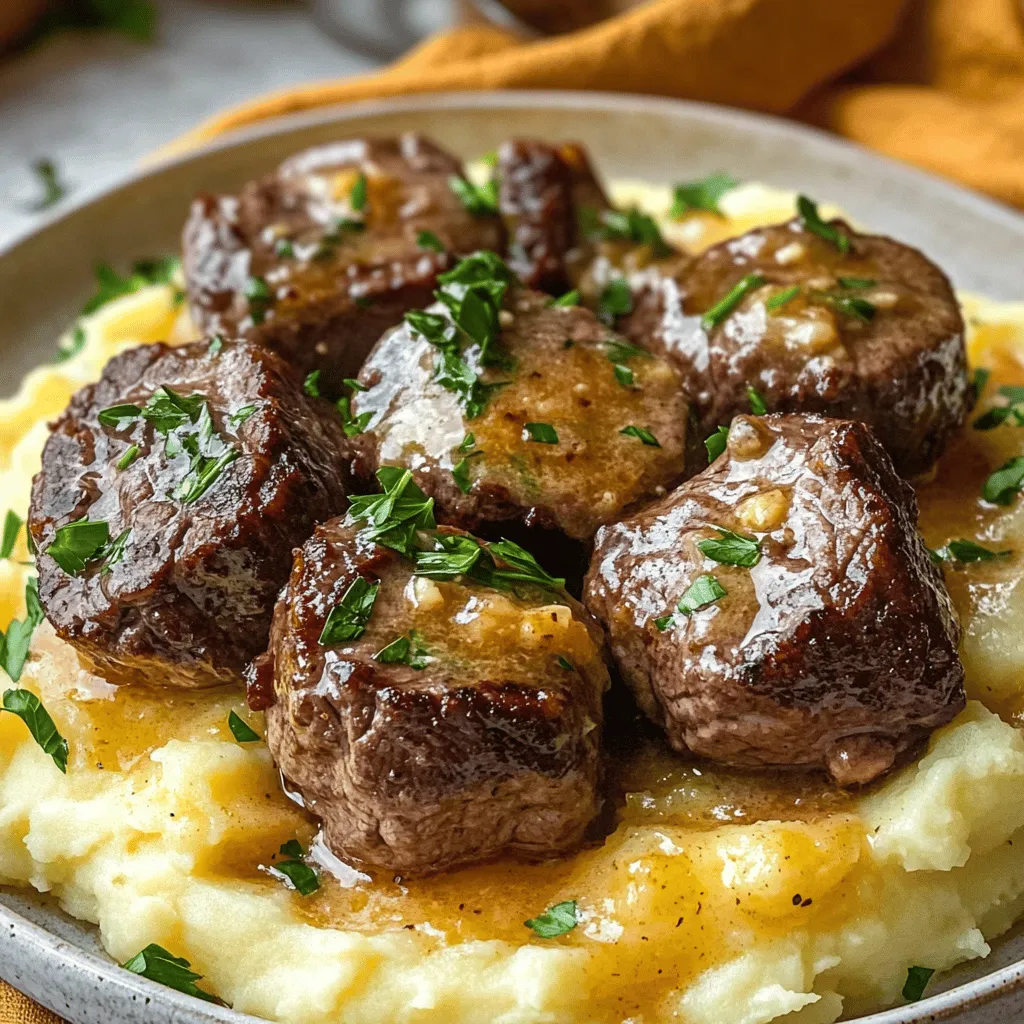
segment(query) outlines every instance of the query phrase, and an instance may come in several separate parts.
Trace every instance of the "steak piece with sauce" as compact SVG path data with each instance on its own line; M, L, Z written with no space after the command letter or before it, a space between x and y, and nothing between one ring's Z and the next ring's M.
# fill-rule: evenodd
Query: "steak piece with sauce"
M292 156L273 173L244 186L237 196L202 195L195 200L184 233L184 265L193 315L205 333L242 337L274 348L303 372L318 368L334 383L357 373L368 350L384 331L400 321L405 311L429 303L437 273L450 265L450 254L502 246L503 231L497 216L473 216L451 189L450 179L463 177L460 162L423 136L410 133L395 139L347 140L314 148Z
M865 424L806 415L734 418L725 453L663 501L599 532L585 591L586 606L607 628L615 661L646 714L665 729L670 745L735 767L822 767L842 785L866 783L882 774L965 707L958 624L941 576L916 530L917 506L912 488L896 475L890 459ZM722 529L742 536L723 539Z
M276 608L269 653L254 664L249 703L266 706L266 680L273 674L273 701L267 710L267 740L288 789L323 822L325 841L336 856L407 874L428 874L506 853L545 858L577 848L599 805L597 790L603 693L608 684L601 631L578 603L563 593L525 586L518 595L456 577L447 582L414 575L412 561L359 535L357 527L337 518L320 526L297 555L291 579ZM346 597L352 586L378 588L359 626L321 644L332 610L353 605Z
M199 343L173 348L158 343L128 350L109 361L99 381L80 390L52 428L33 487L28 527L36 548L40 600L58 635L72 643L92 670L114 684L141 682L190 688L240 681L245 664L265 649L276 595L289 576L292 548L310 536L315 523L345 508L345 490L340 469L345 438L332 406L306 397L299 377L272 351L246 343L223 342L220 347Z
M476 406L453 384L442 349L407 322L385 335L370 355L359 378L367 389L352 396L353 415L368 417L367 432L355 438L357 475L368 477L382 465L411 468L418 485L435 499L438 521L472 530L498 522L519 521L529 526L561 530L573 539L588 542L600 525L613 521L639 502L664 493L683 477L688 404L671 363L627 344L584 308L555 306L547 296L510 285L495 323L497 335L488 348L493 365L481 370L482 396ZM478 365L481 346L465 343L461 352L469 367ZM451 313L439 302L427 311L449 325ZM496 258L490 264L500 278L505 269ZM469 277L466 264L460 265L452 275ZM442 288L461 288L442 277Z
M944 273L917 250L885 237L860 234L838 219L823 227L841 241L827 240L797 218L785 224L755 230L710 248L675 275L660 276L638 295L635 311L618 326L630 339L672 358L681 370L704 437L749 408L747 387L760 391L770 412L812 412L867 422L904 476L927 471L965 420L972 402L966 363L963 321L955 295ZM727 296L746 282L747 290L730 305Z

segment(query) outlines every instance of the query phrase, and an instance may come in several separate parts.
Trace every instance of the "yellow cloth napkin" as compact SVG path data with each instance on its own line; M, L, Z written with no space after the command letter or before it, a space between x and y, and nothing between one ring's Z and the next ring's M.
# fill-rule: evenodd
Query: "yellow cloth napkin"
M1024 208L1024 25L1020 0L861 0L852 4L821 0L655 0L622 16L572 35L526 43L507 32L487 27L460 28L432 39L380 74L286 90L229 110L198 127L162 152L184 151L218 135L272 117L355 100L425 92L509 88L562 88L655 94L716 102L779 114L790 113L886 153L946 175ZM57 1019L0 982L0 1024L53 1024Z
M646 93L709 101L802 118L893 156L956 179L1024 208L1024 21L1021 0L864 0L852 4L823 0L655 0L624 15L571 35L529 42L492 27L465 27L435 37L380 74L284 90L226 111L181 138L160 155L183 151L225 132L272 117L350 101L424 92L508 88L566 88Z

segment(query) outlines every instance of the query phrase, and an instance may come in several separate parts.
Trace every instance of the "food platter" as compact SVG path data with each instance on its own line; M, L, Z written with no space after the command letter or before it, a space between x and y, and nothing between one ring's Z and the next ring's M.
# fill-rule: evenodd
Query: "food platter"
M86 295L91 267L100 260L118 263L174 248L188 203L195 192L229 190L305 146L349 135L383 135L418 128L464 157L480 154L510 135L579 140L589 148L605 176L668 183L726 168L737 176L826 197L841 204L856 221L878 227L921 248L942 262L957 287L1010 301L1020 298L1024 221L1013 212L940 181L791 124L709 107L643 98L545 93L504 93L432 97L355 106L267 125L134 177L115 189L85 200L10 247L0 258L0 285L10 307L0 328L7 356L4 392L10 394L23 371L45 358ZM152 1020L198 1021L251 1019L230 1011L207 1007L115 969L87 930L46 905L13 893L2 895L0 974L74 1022ZM1019 1009L1020 947L1010 938L987 959L946 977L939 993L921 1003L871 1018L889 1022L937 1019L963 1012L965 1020L984 1021Z

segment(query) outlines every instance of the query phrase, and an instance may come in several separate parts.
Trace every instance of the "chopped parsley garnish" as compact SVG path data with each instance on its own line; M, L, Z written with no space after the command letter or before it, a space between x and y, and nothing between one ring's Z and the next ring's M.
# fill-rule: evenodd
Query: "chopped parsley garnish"
M1024 402L1009 405L994 407L975 419L972 425L974 429L984 431L993 429L1004 424L1017 427L1024 426Z
M410 558L414 557L416 536L420 532L434 529L433 503L415 483L411 471L384 465L375 474L385 491L381 494L357 495L350 498L348 517L349 522L365 522L368 526L361 532L365 538L392 549Z
M133 404L120 404L100 410L97 418L100 424L110 427L116 430L122 429L123 425L128 425L124 421L132 422L142 414L142 408Z
M654 619L654 623L659 632L664 632L671 626L674 621L674 617L671 613Z
M483 450L474 450L462 458L452 469L452 475L457 485L462 492L468 494L472 488L472 482L469 475L469 470L470 462L473 458L484 455Z
M321 646L334 646L341 643L357 639L364 633L372 612L380 587L380 582L371 583L361 576L357 576L349 586L339 602L331 609L318 641Z
M40 748L49 756L60 771L66 775L69 750L67 740L61 736L53 720L38 697L30 691L23 689L12 689L5 692L2 699L2 709L22 719Z
M988 477L983 486L982 495L985 500L991 503L1001 505L1009 505L1020 492L1024 484L1024 456L1019 456L1010 460Z
M343 384L351 389L355 392L366 392L368 388L354 378L343 378Z
M492 177L479 186L460 176L454 175L449 178L448 184L451 190L461 202L469 213L478 217L497 215L499 195L497 181Z
M405 319L412 329L437 348L440 356L435 368L434 380L458 396L467 418L472 419L482 413L492 393L507 382L485 384L480 379L474 361L482 367L495 366L510 369L513 363L496 348L500 330L499 312L512 276L501 259L495 253L483 251L460 261L452 270L438 277L440 287L434 295L447 307L450 317L420 310L407 313ZM475 360L465 358L468 351L474 349Z
M707 557L719 563L749 568L754 566L759 562L761 555L760 541L728 530L715 527L719 537L700 541L697 545L698 549Z
M259 741L261 739L260 735L256 732L233 710L229 713L228 724L230 730L234 738L239 744Z
M11 680L16 682L20 679L27 656L32 635L35 629L44 620L44 614L39 600L37 580L33 577L26 582L25 590L26 616L24 620L12 620L9 625L6 634L0 632L0 663Z
M575 671L575 667L569 659L562 655L557 658L557 665L567 671Z
M632 291L627 281L622 278L616 278L609 282L603 289L599 298L598 309L599 316L606 322L611 322L616 316L629 314L633 309L633 298Z
M410 630L407 635L400 636L387 645L373 656L375 660L382 664L404 664L418 671L425 669L430 662L429 652L424 645L422 635L416 630Z
M574 929L579 922L577 900L569 900L555 904L539 915L524 922L525 926L533 930L539 938L555 938L566 934Z
M308 396L317 398L322 397L320 385L320 381L322 374L322 370L316 368L305 377L303 387L305 392Z
M248 303L249 313L254 324L259 325L265 320L266 313L274 304L274 296L266 281L262 277L254 276L248 278L245 286L244 293Z
M360 171L350 192L349 201L352 210L359 212L363 211L366 206L368 195L368 182L365 173Z
M839 276L838 283L844 288L854 290L861 290L876 287L877 283L876 279L865 278L847 277Z
M305 861L305 852L299 842L293 839L281 845L279 853L289 859L279 861L268 868L268 872L276 877L283 879L302 896L308 896L320 889L320 880L316 870Z
M986 368L978 367L973 372L971 386L975 402L977 402L985 389L991 376L991 370Z
M31 169L41 185L43 192L42 196L34 205L35 211L42 211L56 204L66 195L67 189L60 179L56 165L51 159L41 158L34 161Z
M351 408L352 396L343 396L338 398L335 404L339 416L346 436L353 437L363 433L373 417L373 412L370 410L354 415ZM363 391L368 390L356 381L347 378L344 383L355 391Z
M97 291L84 305L81 315L88 315L115 299L138 291L145 287L156 284L168 284L177 273L180 267L180 260L176 257L168 256L162 258L138 261L133 264L131 273L126 277L120 277L108 264L99 264L96 268Z
M528 422L524 428L524 440L553 445L559 443L557 432L551 425L546 423Z
M624 210L607 209L601 210L588 206L581 206L578 211L578 222L582 234L592 241L621 241L650 246L654 255L659 258L670 255L673 250L665 242L655 220L635 207Z
M276 256L280 259L290 259L294 258L295 254L294 246L291 240L284 238L276 240L274 251Z
M877 311L875 306L866 300L858 297L837 295L833 293L822 293L822 298L827 305L845 315L868 323L872 321Z
M506 539L485 545L469 535L436 534L434 538L435 550L418 552L415 557L415 574L442 581L464 576L494 589L518 592L523 585L561 592L564 587L565 579L553 577L544 571L531 554L513 542Z
M622 364L635 357L650 358L650 353L645 349L632 343L626 339L612 336L602 341L606 348L607 359L614 364Z
M706 574L699 576L684 593L680 599L677 606L678 610L685 615L689 615L702 608L714 603L723 597L727 596L727 591L713 575Z
M968 539L950 540L944 547L929 551L935 562L957 562L963 564L985 561L1008 557L1012 554L1012 550L994 551Z
M208 346L208 355L212 358L216 358L220 353L223 347L223 338L219 335L215 335L211 340Z
M23 520L12 510L8 510L5 516L2 535L0 542L0 558L9 559L13 551Z
M72 330L70 343L63 340L59 343L57 353L53 362L60 363L68 360L79 354L85 345L87 338L84 328L80 324L76 324Z
M817 235L834 246L844 255L850 251L851 243L849 236L831 224L822 219L816 203L804 195L800 195L797 200L797 212L802 225L807 230Z
M562 308L576 307L580 304L581 297L579 291L574 289L567 292L559 297L552 300L549 305L553 307Z
M1019 402L1024 402L1024 386L1014 385L1004 385L999 388L999 394L1003 397L1014 403Z
M931 978L935 973L933 969L915 966L908 968L907 978L902 993L904 999L909 1002L915 1002L920 1001Z
M705 331L711 331L725 320L748 294L765 284L767 280L760 274L752 273L746 275L732 287L728 293L702 315L701 324Z
M89 562L102 557L110 540L109 525L106 521L93 521L83 518L58 528L53 541L45 552L54 559L67 574L75 576L81 573Z
M753 415L762 416L767 414L767 407L766 402L762 394L749 384L746 388L746 392L750 408Z
M135 444L131 444L125 451L116 463L116 470L121 471L126 469L134 463L140 454L140 447Z
M765 307L770 311L774 312L786 305L793 299L799 295L801 289L799 285L794 285L777 292L765 301Z
M613 364L613 371L617 381L623 388L630 388L634 386L634 372L627 366L620 364Z
M175 957L162 947L156 944L150 944L123 965L124 969L175 990L211 1002L221 1002L216 997L198 988L195 983L204 977L190 970L190 962L182 958Z
M691 211L704 211L723 216L719 203L725 194L738 186L740 182L724 172L716 172L703 179L675 185L673 192L673 202L668 215L677 219Z
M111 573L111 567L123 560L125 546L132 529L126 528L111 542L107 545L101 556L103 561L100 574L105 575Z
M237 428L247 420L259 407L255 404L250 404L240 408L228 416L228 421L233 428Z
M444 252L445 248L444 244L441 240L434 232L427 230L420 230L417 235L416 243L418 248L422 250L434 251L440 253Z
M197 394L186 396L180 395L167 386L161 386L155 391L139 414L149 421L159 433L166 435L177 429L197 422L206 403L204 396ZM126 417L128 408L138 408L133 406L122 406L103 411L112 414L114 410L122 410L117 414L121 418Z
M648 428L644 428L634 425L628 425L619 431L620 434L637 438L645 445L660 448L661 446L657 439Z
M475 443L475 435L471 432L467 432L457 448L458 453L467 454L474 449Z
M706 438L704 443L708 454L708 464L713 462L726 450L729 434L729 427L725 426L719 426L713 434Z

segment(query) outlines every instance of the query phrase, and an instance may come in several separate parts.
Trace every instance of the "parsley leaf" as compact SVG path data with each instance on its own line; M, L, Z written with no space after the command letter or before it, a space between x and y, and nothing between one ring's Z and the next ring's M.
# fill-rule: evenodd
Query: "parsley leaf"
M793 285L774 294L765 301L765 308L770 311L774 312L783 307L799 294L802 289L797 285Z
M875 287L877 283L876 279L839 276L838 283L844 288L854 290L861 290Z
M228 724L230 730L234 738L239 744L259 741L262 738L233 710L229 713Z
M434 251L440 253L445 251L445 245L435 233L428 230L422 230L418 232L416 242L418 248L422 250Z
M909 1002L916 1002L921 999L930 980L934 973L933 969L915 966L908 968L907 978L902 992L903 998Z
M61 363L73 358L80 353L86 343L87 337L84 329L80 324L76 324L72 330L70 343L63 340L59 343L54 362Z
M43 192L42 196L34 205L33 209L38 212L47 209L60 201L67 193L67 187L61 182L56 164L52 160L45 158L41 158L33 162L32 169L42 188Z
M979 400L986 387L991 376L991 370L986 368L978 367L973 372L971 385L975 402Z
M1001 425L1006 424L1017 427L1024 426L1024 401L1013 405L993 407L976 419L972 423L973 429L985 431L993 429Z
M715 461L726 450L729 434L729 426L719 426L715 432L705 439L704 444L707 450L709 464Z
M123 965L124 969L185 994L211 1002L221 1002L216 997L198 988L194 983L204 977L190 970L191 965L187 960L173 956L164 948L156 944L150 944Z
M168 256L162 258L136 261L133 265L130 275L122 278L107 264L98 264L95 269L97 291L83 306L82 315L89 315L110 301L135 292L154 284L167 284L177 273L180 267L180 261L176 257Z
M472 482L469 475L470 460L484 454L482 450L477 449L468 453L452 468L452 475L457 485L462 492L468 494L472 488Z
M38 697L30 691L23 689L10 689L3 694L2 709L22 719L40 748L50 757L61 772L66 774L69 751L67 740L60 735L53 720Z
M122 429L142 414L142 408L133 404L120 404L101 410L98 414L97 419L100 424L116 430Z
M767 280L760 274L752 273L746 275L732 287L728 293L703 314L701 324L705 331L711 331L725 320L748 294L765 284Z
M314 868L304 861L305 852L298 840L291 840L281 846L279 852L288 858L269 867L268 872L276 877L282 878L302 896L309 896L321 887L319 876Z
M762 416L767 414L767 406L764 398L762 394L749 384L746 388L746 392L751 411L753 415Z
M290 259L294 258L295 254L294 246L292 241L286 238L281 238L276 241L274 248L275 256L279 259Z
M577 900L567 900L554 905L539 915L524 922L525 926L531 929L541 938L555 938L566 934L574 929L579 922Z
M1001 505L1010 505L1024 486L1024 456L1019 456L1010 460L988 477L982 488L982 495L985 500L991 503Z
M650 358L651 354L645 349L623 338L615 336L608 336L603 342L606 348L607 359L614 364L622 364L635 357L644 358Z
M567 292L559 297L552 300L548 305L558 308L566 308L578 306L581 300L579 291L574 289Z
M618 431L622 435L636 437L646 446L661 448L660 443L648 428L644 428L634 425L629 425Z
M683 594L678 603L677 607L679 611L686 615L690 615L699 609L714 603L723 597L727 596L727 591L713 575L705 574L698 577Z
M599 298L598 309L599 316L606 322L610 322L614 317L631 313L633 309L633 298L632 291L627 281L622 278L616 278L609 282L603 289Z
M668 215L677 220L689 211L704 211L723 216L719 203L725 194L738 186L740 182L724 172L716 172L703 179L675 185L673 192L673 202Z
M428 650L423 644L422 635L416 630L410 630L408 634L398 637L375 654L372 658L382 664L401 664L409 666L418 671L427 667L431 660Z
M462 203L468 212L474 216L481 217L497 215L499 194L497 182L493 177L479 186L460 176L454 175L449 178L448 184L451 190Z
M249 404L240 408L228 416L228 421L233 428L241 426L259 407L255 404Z
M411 471L385 465L375 474L385 491L380 494L350 496L348 522L365 522L368 526L360 533L364 538L390 548L410 558L414 556L416 549L414 545L417 532L434 529L433 503L415 483Z
M834 246L844 255L850 251L851 243L849 236L831 224L822 219L816 203L804 195L799 195L797 201L797 212L802 225L807 230L817 235Z
M581 233L591 241L621 241L650 246L654 256L660 258L670 255L673 249L665 243L655 219L633 206L625 210L607 209L601 210L588 206L581 206L578 211L578 220Z
M634 371L622 364L613 364L613 371L617 381L623 388L631 388L634 384Z
M715 527L720 538L699 541L697 547L706 557L723 564L752 568L759 562L761 555L760 542L752 538L727 530Z
M434 550L418 552L415 556L415 574L440 581L447 581L463 576L495 589L517 592L523 585L558 591L564 588L565 579L553 577L544 571L531 554L512 541L504 540L486 545L471 536L454 534L437 534L434 538Z
M674 617L671 613L654 619L654 623L659 632L664 632L671 626L674 621Z
M23 520L12 510L8 510L6 514L3 527L2 540L0 540L0 558L9 559L13 551L18 535L23 524Z
M317 398L322 397L320 382L323 370L315 369L308 374L304 380L303 386L305 394L311 397Z
M125 451L116 463L116 470L121 471L126 469L136 461L140 453L140 447L135 444L131 444Z
M267 312L274 304L275 298L270 288L264 278L257 276L250 276L247 281L244 290L244 294L248 304L249 311L253 324L258 325L264 322Z
M937 562L956 562L965 564L1007 557L1012 554L1012 550L994 551L968 539L950 540L944 547L930 551L933 560Z
M43 620L45 616L39 600L37 579L31 577L25 585L26 616L24 620L11 620L5 635L0 631L0 663L11 680L15 683L20 679L28 653L31 639L35 629Z
M875 306L866 300L858 297L838 295L826 292L820 295L826 305L847 316L868 323L872 321L877 311Z
M54 539L45 551L68 575L77 576L84 570L88 562L98 558L110 540L109 525L106 521L90 521L87 517L67 524L57 529Z
M333 606L328 616L318 641L321 646L334 646L341 643L357 639L362 636L370 619L380 586L380 582L371 583L361 576L357 576L349 586L339 602Z
M349 202L351 209L357 212L363 211L366 205L368 196L368 181L365 173L360 171L350 192Z
M550 424L545 423L527 422L524 428L524 440L540 443L556 445L560 442L556 431Z

